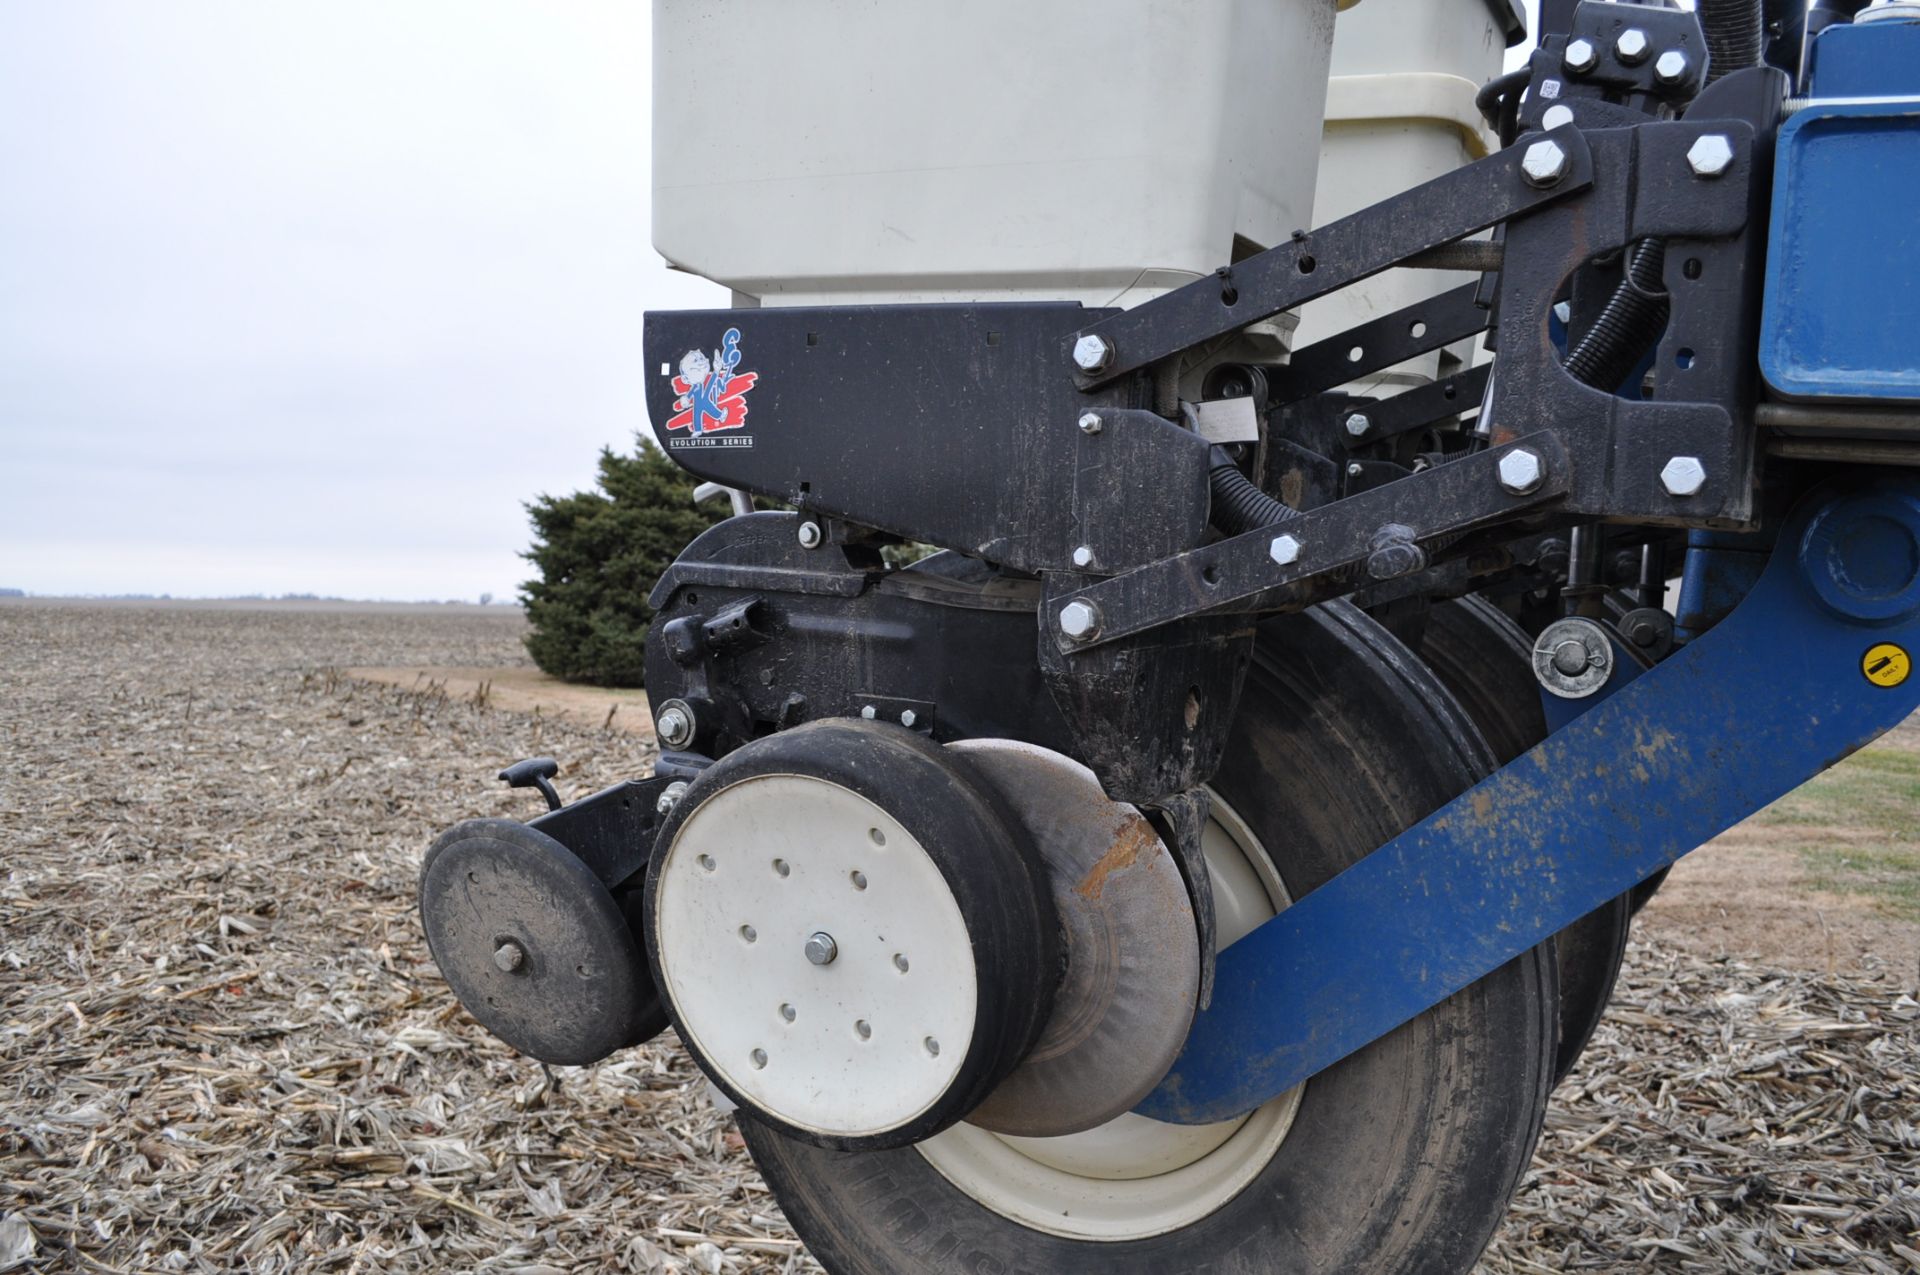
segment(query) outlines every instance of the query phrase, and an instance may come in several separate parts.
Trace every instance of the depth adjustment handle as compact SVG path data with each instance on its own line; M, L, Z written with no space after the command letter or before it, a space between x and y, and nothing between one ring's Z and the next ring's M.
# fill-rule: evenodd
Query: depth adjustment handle
M563 804L551 781L560 768L557 760L551 757L536 757L514 763L499 772L498 778L504 781L512 788L537 787L548 804L549 811L559 810Z

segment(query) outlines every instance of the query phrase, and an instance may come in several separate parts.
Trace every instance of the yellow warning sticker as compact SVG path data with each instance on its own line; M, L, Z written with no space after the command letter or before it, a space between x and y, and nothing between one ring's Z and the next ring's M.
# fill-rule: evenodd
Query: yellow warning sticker
M1862 670L1869 681L1878 687L1889 688L1898 687L1908 680L1912 672L1912 658L1906 648L1890 643L1882 643L1874 646L1863 657Z

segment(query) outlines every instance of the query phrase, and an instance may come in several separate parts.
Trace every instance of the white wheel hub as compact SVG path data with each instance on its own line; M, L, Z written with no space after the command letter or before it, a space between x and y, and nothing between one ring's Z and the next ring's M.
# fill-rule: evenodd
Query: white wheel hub
M1168 1233L1198 1221L1231 1201L1273 1159L1292 1124L1301 1096L1297 1088L1242 1118L1202 1127L1166 1124L1128 1113L1085 1133L1053 1138L1008 1138L962 1123L916 1147L951 1184L1002 1216L1038 1230L1074 1239L1115 1242ZM1215 795L1213 817L1202 839L1215 897L1218 947L1224 948L1288 905L1288 894L1270 860L1248 827Z
M907 829L866 797L826 780L791 773L750 777L716 794L692 814L664 852L655 925L660 969L685 1034L726 1083L759 1108L796 1127L838 1137L866 1137L901 1127L927 1111L952 1087L969 1052L978 1013L978 982L967 925L939 867Z

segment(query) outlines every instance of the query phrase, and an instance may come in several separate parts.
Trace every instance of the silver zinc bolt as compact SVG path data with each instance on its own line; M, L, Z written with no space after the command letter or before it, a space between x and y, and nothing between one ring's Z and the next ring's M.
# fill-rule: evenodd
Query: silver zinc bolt
M808 961L818 966L830 965L837 957L837 943L831 935L825 932L815 932L806 941L804 951Z
M1370 418L1363 413L1356 412L1349 415L1345 420L1345 429L1350 436L1357 438L1366 434L1371 426Z
M656 732L661 742L669 747L677 748L692 741L694 726L691 716L681 705L671 703L664 707L656 721Z
M1635 65L1645 61L1651 47L1647 34L1639 28L1630 27L1620 33L1614 44L1614 52L1621 62L1627 65Z
M1668 85L1674 85L1680 83L1688 73L1690 63L1685 53L1677 48L1661 53L1655 63L1655 75L1658 82Z
M1700 492L1706 483L1707 473L1701 461L1694 456L1675 456L1666 463L1660 474L1662 485L1669 494L1675 497L1690 497Z
M1347 476L1356 478L1362 476L1364 472L1364 468L1362 464L1358 462L1352 462L1347 466Z
M1093 603L1083 600L1073 600L1061 609L1059 620L1060 629L1068 638L1078 641L1087 640L1096 634L1102 621L1099 610Z
M1730 140L1727 136L1719 134L1703 134L1692 144L1687 153L1688 166L1696 176L1707 179L1718 178L1730 168L1734 158L1734 151Z
M801 523L797 531L798 541L802 547L809 549L817 548L822 543L822 532L818 523L808 520Z
M1502 455L1497 467L1500 486L1512 495L1526 495L1538 490L1544 481L1545 469L1540 457L1536 452L1526 448L1519 448Z
M1572 123L1574 119L1574 114L1571 108L1564 104L1555 104L1544 111L1542 117L1542 126L1549 130L1559 128Z
M675 781L664 788L656 801L656 812L662 815L670 814L684 796L689 786L685 781Z
M1290 566L1298 561L1302 551L1302 543L1295 537L1289 534L1283 534L1274 538L1270 544L1270 556L1273 562L1281 566Z
M874 705L869 704L863 706L860 710L860 715L863 720L875 720L877 717L877 711Z
M1096 334L1088 334L1077 338L1073 351L1073 361L1081 371L1089 373L1098 372L1107 366L1112 357L1112 347L1107 340Z
M1594 69L1598 60L1598 50L1591 40L1584 38L1576 38L1568 43L1565 49L1563 61L1566 69L1576 74L1585 73Z
M1094 551L1088 545L1082 545L1075 548L1072 554L1072 562L1075 567L1084 569L1091 566L1095 559Z
M1101 416L1096 412L1088 411L1082 413L1078 419L1078 428L1085 434L1090 436L1099 434L1104 426Z
M520 944L513 940L505 940L498 945L493 954L493 963L502 973L514 973L522 967L526 959L526 952Z
M917 720L917 715L914 710L909 708L901 711L899 718L901 725L910 728L914 726Z
M1565 150L1552 140L1543 139L1530 144L1524 153L1521 165L1526 182L1537 188L1549 188L1559 183L1565 176L1569 168L1569 158Z

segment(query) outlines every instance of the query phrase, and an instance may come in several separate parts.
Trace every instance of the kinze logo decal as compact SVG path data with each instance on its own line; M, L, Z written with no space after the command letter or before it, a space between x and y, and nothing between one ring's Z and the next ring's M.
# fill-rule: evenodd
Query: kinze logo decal
M752 446L752 438L743 434L724 438L707 437L723 431L743 430L749 410L745 397L757 382L758 372L736 372L742 356L739 349L740 331L730 327L723 336L721 347L711 354L695 348L683 355L671 383L676 396L673 415L665 425L668 432L686 431L686 437L671 440L671 447Z

